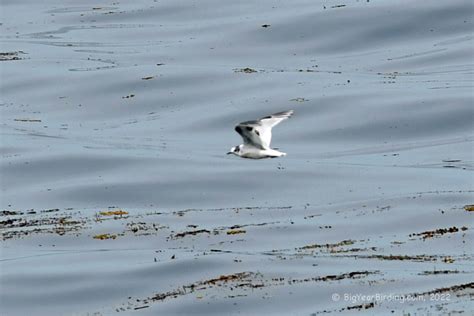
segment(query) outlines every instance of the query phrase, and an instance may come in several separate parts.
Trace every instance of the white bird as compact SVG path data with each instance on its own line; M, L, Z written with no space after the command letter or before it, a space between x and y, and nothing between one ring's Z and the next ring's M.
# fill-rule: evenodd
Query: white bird
M244 143L238 146L232 147L227 154L233 154L243 158L259 159L266 158L274 158L284 156L287 154L271 148L270 146L272 135L272 128L284 120L289 118L294 113L293 109L288 111L280 112L262 118L256 121L248 121L240 123L235 127L235 131L242 136Z

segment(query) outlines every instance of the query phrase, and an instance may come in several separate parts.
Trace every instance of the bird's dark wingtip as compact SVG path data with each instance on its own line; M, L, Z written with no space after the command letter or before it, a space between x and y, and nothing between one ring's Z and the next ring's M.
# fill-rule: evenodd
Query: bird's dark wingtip
M275 113L271 115L267 116L261 119L270 119L274 117L286 117L288 118L292 116L294 112L294 110L286 110L288 111L283 111Z

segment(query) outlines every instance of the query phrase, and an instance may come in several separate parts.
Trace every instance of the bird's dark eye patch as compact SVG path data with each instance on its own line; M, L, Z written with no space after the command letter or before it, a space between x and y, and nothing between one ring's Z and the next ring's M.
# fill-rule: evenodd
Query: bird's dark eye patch
M253 129L254 128L248 126L246 127L247 131L250 131L250 133Z
M239 152L240 151L240 147L235 147L234 152Z

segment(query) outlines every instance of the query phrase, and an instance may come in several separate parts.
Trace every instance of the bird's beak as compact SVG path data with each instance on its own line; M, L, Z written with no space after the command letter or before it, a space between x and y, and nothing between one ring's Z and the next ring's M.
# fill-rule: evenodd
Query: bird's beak
M227 152L227 155L232 154L232 152Z

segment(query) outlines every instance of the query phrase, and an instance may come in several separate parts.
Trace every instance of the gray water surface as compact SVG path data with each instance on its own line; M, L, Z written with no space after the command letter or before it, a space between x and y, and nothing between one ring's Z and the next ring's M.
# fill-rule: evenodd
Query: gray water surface
M0 306L5 315L98 315L281 314L443 314L472 310L473 268L472 215L464 206L474 204L473 16L472 1L306 1L237 1L143 0L127 2L109 1L3 1L1 7L1 100L1 191ZM296 114L273 130L273 146L289 154L281 159L247 160L224 154L242 141L232 128L235 124L291 108ZM414 301L349 299L344 294L414 296Z

